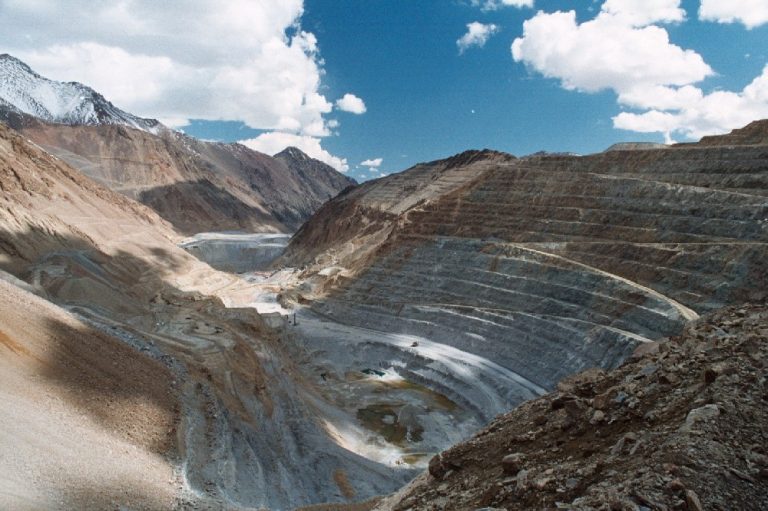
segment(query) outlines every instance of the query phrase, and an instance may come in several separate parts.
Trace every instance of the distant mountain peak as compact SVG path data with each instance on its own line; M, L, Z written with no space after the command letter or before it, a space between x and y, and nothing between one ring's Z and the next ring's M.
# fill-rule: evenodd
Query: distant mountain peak
M274 157L277 158L281 157L286 158L290 158L294 160L312 160L312 158L298 148L294 146L289 146L279 153L275 154Z
M355 180L341 173L326 163L311 157L296 147L290 146L273 156L277 160L281 161L299 173L321 179L329 179L342 184L342 188L347 186L357 184Z
M474 149L461 152L445 159L437 160L425 163L424 165L431 166L443 166L447 169L468 165L480 161L503 161L516 159L516 157L510 154L490 149L474 150Z
M99 93L87 86L77 82L61 82L45 78L33 70L24 62L9 54L1 54L0 59L0 109L10 107L21 113L32 116L49 123L74 125L122 125L153 133L162 128L162 124L153 119L145 119L126 112L116 107Z
M25 72L38 77L43 78L30 68L27 64L15 57L6 53L2 53L4 54L0 54L0 60L3 64L2 65L16 66Z

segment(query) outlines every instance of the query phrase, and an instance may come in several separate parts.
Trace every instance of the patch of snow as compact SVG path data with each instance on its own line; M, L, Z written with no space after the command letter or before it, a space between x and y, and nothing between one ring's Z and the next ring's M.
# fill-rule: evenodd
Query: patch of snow
M0 55L0 99L21 112L30 115L46 122L75 125L121 125L149 132L155 134L164 128L158 121L138 117L119 109L94 90L78 82L60 82L48 79L36 73L24 63L8 54Z

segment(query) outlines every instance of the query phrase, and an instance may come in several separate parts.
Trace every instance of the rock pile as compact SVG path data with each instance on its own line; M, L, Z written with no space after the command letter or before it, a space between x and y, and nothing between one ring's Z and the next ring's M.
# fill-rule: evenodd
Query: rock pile
M768 307L764 305L746 305L723 309L691 324L682 335L642 345L624 365L613 371L589 370L561 381L556 392L527 403L495 420L474 438L435 457L424 475L379 509L407 510L550 509L623 511L658 510L768 510Z

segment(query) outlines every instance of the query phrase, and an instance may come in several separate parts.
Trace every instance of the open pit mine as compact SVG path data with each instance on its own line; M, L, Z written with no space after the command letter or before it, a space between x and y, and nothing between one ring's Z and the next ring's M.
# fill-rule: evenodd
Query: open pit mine
M0 104L6 124L0 124L0 402L0 510L71 509L192 510L768 509L768 165L768 121L757 121L730 134L670 147L621 146L590 156L540 155L519 158L490 150L470 151L357 186L294 148L274 158L237 146L200 142L117 110L100 96L79 110L101 112L97 120L48 119L5 98ZM45 80L6 56L2 65L26 80ZM257 183L274 181L272 171L288 181L271 191Z

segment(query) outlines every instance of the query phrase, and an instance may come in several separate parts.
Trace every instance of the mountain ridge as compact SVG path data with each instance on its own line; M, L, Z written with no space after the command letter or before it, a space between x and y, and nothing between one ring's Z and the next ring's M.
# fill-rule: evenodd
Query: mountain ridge
M116 108L100 94L77 82L56 82L42 77L18 59L4 54L0 59L0 119L39 145L102 184L152 207L184 236L206 231L294 232L324 202L355 182L351 179L295 148L286 149L273 158L238 143L207 142L167 128L155 120L140 118Z

